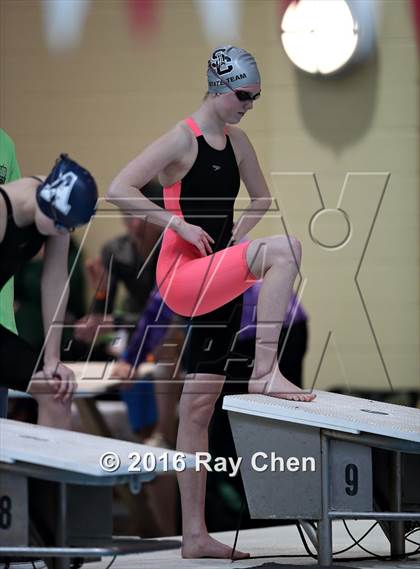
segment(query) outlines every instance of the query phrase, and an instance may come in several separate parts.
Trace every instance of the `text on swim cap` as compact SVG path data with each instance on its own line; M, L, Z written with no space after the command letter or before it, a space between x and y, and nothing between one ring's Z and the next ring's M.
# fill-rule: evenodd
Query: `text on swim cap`
M226 78L223 80L227 83L231 83L242 79L246 79L247 77L246 73L241 74ZM211 81L209 80L208 84L213 87L218 86L220 86L224 84L223 82L219 80Z

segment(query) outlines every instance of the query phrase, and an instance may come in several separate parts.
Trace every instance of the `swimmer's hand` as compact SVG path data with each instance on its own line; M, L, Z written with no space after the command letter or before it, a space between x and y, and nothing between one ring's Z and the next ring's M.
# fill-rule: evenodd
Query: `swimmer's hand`
M186 222L180 219L180 223L173 227L177 234L188 242L193 244L200 252L202 256L213 253L210 243L215 243L214 239L203 229L199 226L194 225Z
M61 362L55 361L44 365L43 369L32 376L30 384L27 391L33 395L50 394L54 393L54 399L65 403L71 400L76 386L75 376L73 371Z
M59 361L49 361L48 363L44 361L43 373L45 374L46 378L50 378L55 389L56 393L54 398L63 401L64 403L72 399L76 386L75 374L72 369L68 367Z

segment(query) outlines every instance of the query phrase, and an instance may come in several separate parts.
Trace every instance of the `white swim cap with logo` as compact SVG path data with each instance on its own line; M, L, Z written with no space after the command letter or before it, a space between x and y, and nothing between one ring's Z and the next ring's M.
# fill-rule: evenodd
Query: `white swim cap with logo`
M226 93L230 91L229 87L223 83L224 81L230 85L233 90L242 87L261 82L257 64L253 56L244 49L229 45L219 47L214 50L208 63L207 75L208 81L208 93Z

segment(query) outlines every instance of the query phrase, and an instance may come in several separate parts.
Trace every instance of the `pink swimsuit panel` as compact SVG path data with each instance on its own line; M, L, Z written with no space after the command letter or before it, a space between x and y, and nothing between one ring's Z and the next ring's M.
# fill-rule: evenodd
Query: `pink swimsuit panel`
M249 241L229 246L203 257L196 247L182 238L173 229L165 229L156 272L156 280L161 296L170 309L180 315L188 317L199 316L213 311L229 302L240 295L258 280L249 269L246 257L246 251L251 241ZM180 217L184 218L182 207L183 190L188 173L184 179L170 186L164 188L164 197L165 209ZM200 130L192 119L185 120L197 138L202 137L201 144L208 147ZM216 236L202 223L194 222L195 225L200 225L216 240ZM225 152L212 149L216 152ZM192 168L196 167L197 161Z

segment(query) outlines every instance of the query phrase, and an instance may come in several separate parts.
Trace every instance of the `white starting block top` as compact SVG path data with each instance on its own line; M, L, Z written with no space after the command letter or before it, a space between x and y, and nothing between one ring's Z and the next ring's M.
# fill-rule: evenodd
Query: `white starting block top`
M261 395L246 394L242 395L224 396L223 406L225 410L261 417L355 434L363 432L416 442L420 442L420 410L409 407L391 404L323 391L313 391L318 396L311 402L297 402Z
M76 391L76 396L95 395L99 394L113 387L117 387L123 385L135 384L129 380L113 379L111 378L114 366L114 362L73 362L66 365L74 371L77 384ZM136 379L140 379L152 373L156 368L156 364L152 363L144 362L137 369Z
M73 397L93 397L101 394L114 387L116 388L125 385L135 384L129 380L114 379L111 377L113 372L114 362L88 361L90 362L63 362L66 366L72 369L75 375L76 383L76 389ZM140 379L154 372L157 364L144 362L137 369L137 379ZM9 397L14 398L26 398L31 397L29 393L25 393L13 390L9 390Z
M0 463L23 463L53 469L63 470L72 473L102 478L124 478L136 476L148 480L157 474L169 471L174 472L173 459L175 452L167 449L75 432L29 424L0 418ZM137 465L136 461L128 456L133 452L137 452L142 457L147 453L152 453L158 459L166 452L168 456L168 464L166 468L162 460L156 460L156 466L152 471L144 469L141 463L136 466L140 469L130 473L129 468ZM122 462L116 471L108 472L102 468L100 463L102 454L111 452L116 453ZM195 457L191 455L185 455L185 464L187 468L195 467Z

